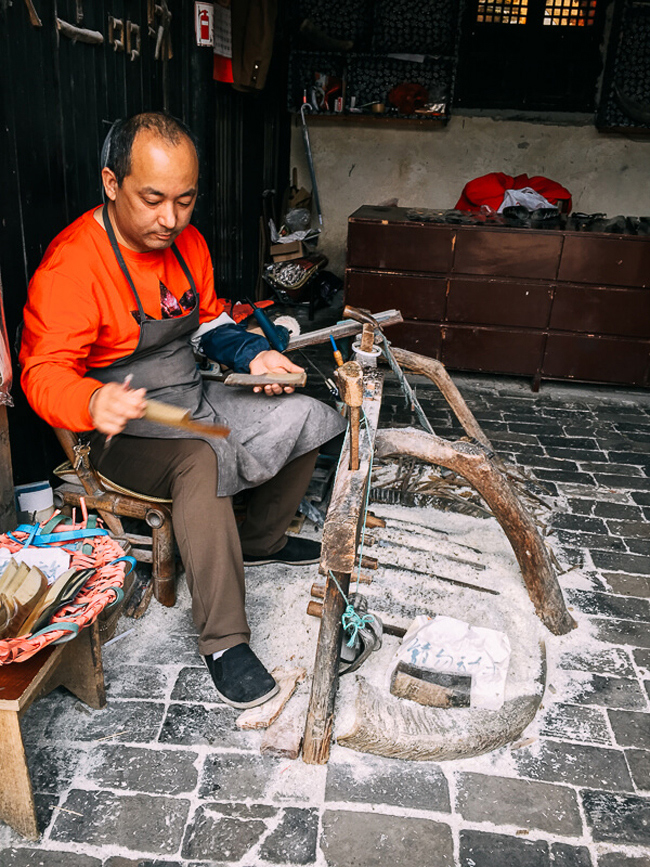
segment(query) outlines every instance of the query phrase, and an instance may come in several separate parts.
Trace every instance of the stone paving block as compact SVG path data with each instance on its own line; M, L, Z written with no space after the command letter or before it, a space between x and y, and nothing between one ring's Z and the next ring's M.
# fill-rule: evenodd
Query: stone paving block
M609 620L602 618L592 618L591 623L594 634L599 640L613 644L626 645L642 648L650 648L650 630L647 623L637 622L626 620Z
M198 755L192 751L168 750L107 745L95 748L89 757L89 764L86 777L100 788L120 789L153 794L163 794L174 795L193 791L197 785L198 774L195 764Z
M108 702L116 698L125 699L163 700L166 696L168 676L166 669L156 666L118 664L105 667L105 678Z
M535 746L534 750L522 749L512 754L519 775L537 780L570 784L578 786L595 787L615 790L632 791L632 783L622 751L614 749L578 744L560 743L548 740L541 740Z
M644 469L640 466L624 463L618 464L604 460L602 461L593 460L589 461L581 461L579 469L585 472L601 475L605 475L628 476L638 478L644 478ZM641 461L638 458L636 462L638 465Z
M605 521L598 518L564 513L560 513L553 516L552 527L557 528L588 533L607 533L607 526Z
M625 504L629 503L629 496L628 492L611 489L596 489L592 486L568 484L562 484L562 491L566 497L583 497L592 500L596 497L603 502L611 502Z
M650 597L650 576L632 575L624 575L620 573L603 573L603 577L612 593L633 597L646 598Z
M650 846L650 798L645 798L634 795L627 795L606 791L596 791L584 790L581 794L587 822L594 841L618 843L627 845Z
M68 788L83 756L83 751L72 749L62 749L52 745L26 751L27 759L33 791L38 792L57 794Z
M609 451L608 453L609 461L613 464L619 463L626 464L633 464L645 468L650 468L650 461L647 454L644 457L640 455L632 454L628 451Z
M589 850L583 846L575 847L567 844L559 843L553 843L551 846L550 861L551 867L592 867L593 864Z
M236 802L248 799L255 800L261 799L265 793L270 780L274 774L281 760L254 754L230 753L220 753L207 756L202 770L199 791L199 796L204 799Z
M571 514L589 516L594 512L594 508L596 504L596 501L588 499L570 498L568 500L569 509Z
M597 708L593 708L568 704L552 704L545 710L540 712L540 732L542 736L565 740L611 745L612 739L604 710Z
M601 518L625 521L637 521L641 519L643 515L641 508L636 505L627 505L603 502L597 502L594 507L593 514Z
M286 807L278 825L263 842L260 848L260 857L264 860L276 864L297 864L302 865L311 864L315 861L317 854L319 816L317 809L303 809L292 807Z
M118 856L109 858L102 867L178 867L178 861L174 861L154 859L144 859L138 858L134 859Z
M541 469L546 470L556 470L562 473L567 472L580 472L580 469L575 461L550 457L532 457L528 456L526 463L533 470Z
M145 628L135 627L134 631L114 645L108 647L105 652L108 665L112 665L114 660L122 661L127 660L131 664L138 664L146 666L162 666L197 665L202 661L197 649L197 640L191 620L191 611L180 608L174 623L175 629L165 634L165 640L161 641L160 636L155 630L149 631ZM186 618L189 632L178 632L178 620L181 616Z
M237 862L244 858L259 842L269 829L269 823L277 824L278 808L263 805L223 804L210 803L200 805L196 812L187 826L182 847L183 858L205 860L212 862Z
M633 856L626 852L608 852L598 856L598 867L650 867L650 854L646 856L642 855L638 856Z
M626 552L627 548L625 542L619 537L613 536L606 534L591 534L579 532L574 532L558 529L552 531L553 534L562 545L574 546L591 550L618 552Z
M460 867L509 867L550 867L550 856L548 844L543 841L529 841L518 837L471 830L461 830L460 835L459 860Z
M635 554L646 555L646 556L650 555L650 540L634 539L628 538L624 540L627 548L631 553Z
M550 445L544 442L543 444L549 457L563 459L588 462L593 460L598 453L591 450L585 449L564 447L559 445ZM590 496L593 497L595 492L592 486Z
M611 519L607 521L607 526L610 531L615 534L627 538L650 539L650 524L646 521L616 520Z
M650 491L650 478L616 474L595 473L594 476L598 485L602 487L608 488L643 491Z
M638 710L647 708L647 702L639 684L638 680L630 678L608 677L597 674L593 674L590 681L580 684L579 690L571 695L571 703L593 705L606 708L634 709Z
M174 684L171 696L172 701L222 704L221 700L215 688L207 667L203 664L199 667L185 667L180 671Z
M634 783L637 789L644 791L650 791L650 750L643 750L627 749L625 754L632 777Z
M65 706L61 706L54 711L43 736L49 740L74 741L94 741L109 735L115 735L115 741L124 742L146 742L154 739L159 729L164 713L164 705L160 703L141 701L111 701L103 710L95 710L82 705L78 711L72 701Z
M541 431L539 435L541 443L546 447L552 447L570 450L587 451L592 453L592 460L596 460L596 454L602 454L597 440L592 437L568 437L563 435L560 430L560 435L552 434L547 434Z
M50 832L51 839L58 842L100 846L105 845L120 846L133 851L146 851L163 856L175 853L180 846L190 806L189 801L181 798L155 797L143 794L131 795L118 795L104 791L88 791L72 789L64 804L65 812L59 811Z
M575 791L565 786L463 772L457 779L457 792L456 809L467 822L490 822L496 825L512 825L528 830L532 828L563 836L582 836L582 822Z
M45 851L26 848L13 848L4 850L0 853L2 857L2 867L102 867L103 860L74 852L54 851Z
M561 655L558 661L558 667L562 669L570 669L605 674L613 674L624 677L636 675L629 650L615 647L593 652L580 650L568 652Z
M650 650L633 650L633 656L636 664L642 671L642 676L646 677L650 677Z
M201 744L215 745L226 748L233 747L251 749L259 744L259 734L243 731L234 724L239 712L226 705L210 707L199 705L189 705L171 704L168 709L159 737L161 743L191 746Z
M635 503L642 506L650 506L650 491L639 491L635 490L630 492L630 494Z
M24 713L20 721L21 730L23 741L26 746L41 741L53 715L60 713L62 708L66 711L78 706L88 710L87 706L78 701L65 688L57 688L47 695L34 702Z
M570 483L574 485L578 484L586 486L592 486L596 487L596 482L592 476L586 473L554 470L534 469L535 476L540 480L564 484Z
M322 819L322 831L320 844L328 867L413 867L419 865L430 867L454 867L453 844L451 830L448 825L426 819L361 812L326 810Z
M446 778L438 766L427 762L401 762L367 754L364 763L364 773L359 775L357 762L332 762L328 763L325 797L327 801L386 804L407 808L441 812L449 812L451 808Z
M624 747L633 747L641 749L650 749L650 714L621 710L609 710L608 714L617 744Z

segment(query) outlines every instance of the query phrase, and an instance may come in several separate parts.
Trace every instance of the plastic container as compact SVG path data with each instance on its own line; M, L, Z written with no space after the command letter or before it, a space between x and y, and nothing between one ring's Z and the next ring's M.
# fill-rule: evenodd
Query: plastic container
M354 354L354 360L358 362L363 367L377 367L377 359L382 353L381 347L373 345L372 350L368 352L360 350L360 341L355 341L352 346L352 350Z

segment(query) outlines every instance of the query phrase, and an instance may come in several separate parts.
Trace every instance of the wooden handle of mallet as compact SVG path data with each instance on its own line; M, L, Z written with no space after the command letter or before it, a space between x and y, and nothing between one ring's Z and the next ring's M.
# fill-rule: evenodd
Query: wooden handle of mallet
M307 374L305 370L299 373L267 374L248 374L234 373L230 374L225 378L224 383L227 386L263 386L277 384L283 387L305 387L307 380Z
M363 372L361 366L356 361L349 361L337 369L336 374L339 391L342 400L349 408L350 430L350 461L349 468L354 471L359 469L359 442L360 410L363 400Z

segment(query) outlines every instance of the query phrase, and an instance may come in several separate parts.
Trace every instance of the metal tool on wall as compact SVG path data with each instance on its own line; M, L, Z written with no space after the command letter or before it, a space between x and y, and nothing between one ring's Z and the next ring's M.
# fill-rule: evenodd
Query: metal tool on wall
M305 115L305 111L311 111L309 104L305 103L301 106L300 112L302 128L302 134L312 187L312 193L313 201L317 214L319 227L323 227L323 219L318 191L310 139L308 128Z

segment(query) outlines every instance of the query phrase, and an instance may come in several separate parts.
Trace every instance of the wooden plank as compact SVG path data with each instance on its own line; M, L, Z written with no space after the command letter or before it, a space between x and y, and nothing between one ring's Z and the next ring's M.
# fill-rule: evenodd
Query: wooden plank
M323 533L323 550L321 564L324 569L351 574L355 565L356 551L364 510L371 456L378 423L383 385L383 375L375 371L367 371L364 377L364 392L362 410L365 422L360 425L359 444L360 463L358 471L349 470L350 448L349 430L346 434Z
M287 347L287 352L297 349L328 342L331 334L337 340L346 337L354 336L362 331L362 323L352 320L347 320L328 327L308 332L291 338ZM383 327L403 322L402 312L392 309L372 314L377 322Z

